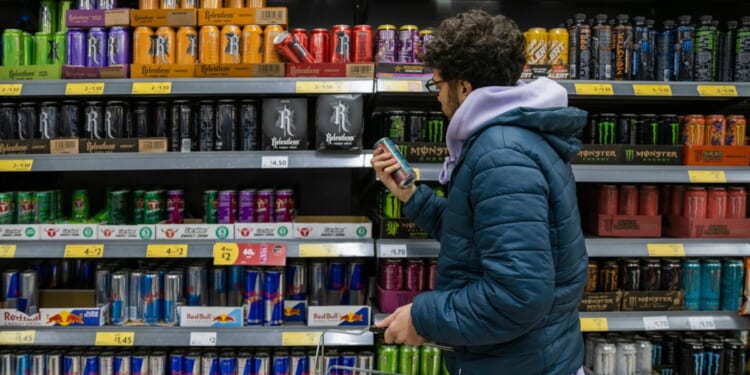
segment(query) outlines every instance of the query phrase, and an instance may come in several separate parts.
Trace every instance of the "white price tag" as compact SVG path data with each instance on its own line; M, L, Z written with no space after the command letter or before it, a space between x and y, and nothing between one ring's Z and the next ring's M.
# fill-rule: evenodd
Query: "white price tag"
M691 330L716 330L716 325L713 317L688 317L688 319Z
M670 328L669 322L667 316L646 316L642 318L643 320L644 328L646 331L655 330L669 330Z
M263 169L277 169L281 168L282 169L289 168L289 163L288 156L262 156L261 167Z
M380 249L379 258L406 258L408 253L406 244L398 244L394 245L381 245Z
M216 346L217 344L216 332L191 332L190 337L190 346Z

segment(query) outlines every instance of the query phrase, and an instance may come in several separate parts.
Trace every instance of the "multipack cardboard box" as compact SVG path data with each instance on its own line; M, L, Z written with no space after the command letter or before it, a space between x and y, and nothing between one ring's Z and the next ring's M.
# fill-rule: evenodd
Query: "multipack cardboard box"
M443 163L449 152L446 144L441 144L422 142L415 142L413 143L396 143L399 150L409 163ZM438 126L447 126L447 122L443 125L435 125Z
M697 145L686 145L684 148L684 165L707 166L746 166L750 165L750 146L719 146Z
M288 24L288 13L286 7L269 7L265 8L230 8L208 9L198 9L198 22L199 26L208 25L222 26L227 25L246 25L250 24L263 25L269 25L273 24L284 25Z
M293 223L290 222L286 223L234 223L234 238L237 240L248 240L271 239L283 239L292 237L292 233Z
M81 28L104 27L122 26L126 27L130 26L130 9L123 8L106 10L101 9L83 10L73 9L67 11L65 18L67 28Z
M684 310L684 291L678 290L676 291L626 291L622 292L622 300L621 311L677 311Z
M20 224L4 224L0 226L0 240L38 240L40 237L40 229L38 225Z
M284 322L305 322L307 317L307 300L294 300L284 299Z
M359 216L298 216L294 222L294 238L303 239L360 239L371 238L372 228L372 223L368 218Z
M329 77L333 78L337 77L356 78L373 78L375 73L375 66L371 63L323 63L301 64L286 64L286 77Z
M593 214L589 216L588 225L588 231L602 237L632 237L636 238L651 237L661 237L662 233L662 216L610 215Z
M102 326L106 323L108 311L107 306L95 307L94 290L43 290L39 290L39 311L34 314L28 315L15 309L0 309L0 326L15 326L34 327L45 326L68 327L95 326Z
M33 65L29 66L0 66L0 80L6 81L27 80L58 80L62 78L62 65Z
M222 78L220 77L237 78L268 77L284 77L284 63L264 63L262 64L197 64L195 67L195 76L199 78Z
M307 325L311 327L351 327L370 326L371 312L369 306L310 306L308 309L308 316Z
M189 64L154 65L131 64L130 72L132 78L191 78L195 77L195 65Z
M179 325L183 327L242 327L244 322L243 307L209 307L187 306L183 306L179 308Z
M151 153L163 153L167 152L167 142L166 138L121 138L117 139L81 139L79 143L78 153L118 153L128 152Z
M622 294L621 290L616 292L585 293L578 307L579 311L591 312L608 311L619 311L621 306Z
M156 28L165 26L168 27L197 26L197 9L161 9L147 10L133 9L130 13L130 22L133 27L139 27L143 26L147 27Z
M51 151L50 140L32 139L29 140L0 140L0 155L15 154L49 154Z
M683 153L683 146L651 145L616 145L584 144L582 149L572 162L575 164L603 164L607 165L614 164L649 165L682 165Z
M709 218L690 218L679 216L670 216L666 217L663 231L665 235L673 237L684 238L745 238L750 237L750 219L731 219Z
M408 219L404 218L390 218L379 216L377 218L378 224L378 238L387 239L424 239L429 238L429 234L425 231L418 227L415 223Z
M232 225L220 224L156 224L156 239L165 240L225 240L234 238L234 228Z
M128 78L130 65L116 65L105 67L83 67L79 66L63 65L62 70L62 77L65 79L111 79Z

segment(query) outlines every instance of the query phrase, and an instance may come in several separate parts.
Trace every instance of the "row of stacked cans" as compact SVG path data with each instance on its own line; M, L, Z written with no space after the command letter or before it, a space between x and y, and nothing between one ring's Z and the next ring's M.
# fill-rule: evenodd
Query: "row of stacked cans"
M707 115L693 114L681 116L674 114L625 114L604 113L589 115L589 122L584 131L583 142L593 144L664 145L712 145L716 146L727 145L747 145L746 119L743 115L737 114L723 115L719 114Z
M128 27L113 27L109 29L95 27L86 31L79 29L69 29L66 36L67 52L66 63L71 66L88 67L103 67L119 65L126 66L131 63L131 51L130 46L131 36Z
M387 137L396 142L422 142L438 144L444 144L448 122L444 114L438 111L415 111L393 110L385 112L372 112L371 117L373 126L377 129L379 137Z
M398 259L386 259L381 261L379 267L379 284L382 289L395 291L404 290L417 292L435 290L437 277L438 263L436 258L430 259L410 259L405 261Z
M634 17L632 24L628 15L622 14L611 20L606 14L599 14L593 19L587 19L586 14L576 14L574 18L567 21L569 41L564 46L569 62L571 79L575 79L683 81L750 81L750 69L747 62L750 57L750 47L747 41L750 36L750 17L742 17L741 26L735 21L728 21L723 31L719 28L719 21L708 15L700 16L700 25L696 28L689 15L680 16L677 23L673 20L665 20L660 31L655 30L655 20L647 20L643 17ZM544 35L540 29L529 38L543 40Z
M30 271L36 272L36 285L40 289L93 289L95 282L96 262L83 259L59 259L42 262L27 263L7 262L3 265L4 278L0 283L3 288L4 294L0 296L7 305L14 305L6 298L14 298L24 293L21 283L23 273L27 273L27 282L32 277ZM28 285L33 287L35 283L28 283Z
M181 27L176 30L169 27L161 27L155 30L147 27L136 27L133 36L133 63L150 65L179 64L238 64L275 63L282 62L274 46L273 41L284 29L279 25L270 25L263 27L256 25L247 25L243 27L235 25L228 25L221 28L209 25L201 27L199 32L193 27Z
M40 281L38 271L31 269L22 271L12 270L6 270L2 272L2 287L4 304L4 308L15 309L29 315L38 313L39 291L39 285Z
M17 29L5 29L2 34L2 46L3 44L2 63L3 66L17 66L46 65L51 64L62 65L66 63L67 59L66 36L66 32L59 32L53 33L41 31L33 34Z
M382 342L378 342L377 347L377 370L390 374L415 375L448 375L448 373L442 353L439 349L431 346L424 345L420 347L405 345L389 345Z
M597 213L603 215L656 216L660 214L659 189L656 185L641 185L639 188L634 185L602 185L598 187L598 206Z
M685 333L667 332L665 333L630 334L610 333L605 334L592 333L585 335L585 358L584 365L598 375L608 375L621 374L628 375L657 373L661 375L687 374L692 375L745 375L745 343L731 334L724 334L717 332L689 332Z
M118 7L118 0L76 0L76 8L82 10L88 10L101 9L105 10L114 9Z
M34 192L28 191L6 192L0 192L0 224L32 224L52 222L63 218L62 197L62 193L59 189L49 191L40 191Z
M378 211L381 216L388 218L399 219L405 217L402 213L403 203L393 194L389 190L385 189L380 192L378 199ZM436 186L432 189L438 196L443 197L445 196L445 192L442 186Z
M203 194L204 222L210 224L216 223L220 224L247 223L256 222L260 223L279 222L289 222L293 221L295 202L293 189L263 189L259 190L251 189L245 189L238 192L231 190L207 190Z
M287 291L287 299L296 301L307 300L310 306L341 305L367 305L367 274L365 263L360 261L347 261L333 260L328 262L322 261L312 261L308 263L301 261L290 261L287 265L288 286Z
M615 292L619 290L634 291L676 291L682 289L682 264L680 260L669 258L660 259L655 258L642 259L605 260L591 259L588 264L588 275L584 293Z
M8 350L0 352L0 375L42 374L53 375L236 375L291 375L306 374L363 375L374 369L374 353L367 351L358 352L330 349L318 356L315 350L306 350L302 348L283 349L259 348L255 351L243 348L215 350L156 350L123 351L112 349L79 351L64 349L45 351L34 349L19 348L13 351ZM340 370L336 366L361 369L363 371Z
M747 219L747 190L741 186L715 186L705 187L690 185L662 185L660 189L659 210L662 215L669 216L681 216L690 218L727 219Z
M139 0L139 9L147 10L160 9L185 9L204 8L208 9L229 8L260 8L265 7L265 0L180 0Z

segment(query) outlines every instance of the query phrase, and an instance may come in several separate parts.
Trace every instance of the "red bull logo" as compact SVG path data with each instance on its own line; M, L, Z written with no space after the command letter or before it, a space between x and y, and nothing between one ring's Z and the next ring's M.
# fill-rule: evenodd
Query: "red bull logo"
M83 314L76 315L71 313L67 311L62 311L58 313L47 318L47 325L53 324L54 325L59 326L80 325L84 325Z
M220 314L213 318L213 321L223 323L234 322L235 320L235 318L226 314Z
M363 322L364 318L362 314L358 314L352 313L350 311L350 313L342 315L340 320L349 323L359 322Z
M287 317L302 316L302 313L300 308L298 308L286 307L284 310L284 316Z

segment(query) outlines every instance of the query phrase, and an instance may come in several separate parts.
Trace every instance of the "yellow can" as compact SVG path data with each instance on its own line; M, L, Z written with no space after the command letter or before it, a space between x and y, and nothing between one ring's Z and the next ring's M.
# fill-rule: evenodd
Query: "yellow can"
M220 61L220 30L215 26L208 25L201 27L199 37L199 63L204 64L218 64Z
M569 51L569 35L567 29L563 28L554 28L549 30L547 38L547 46L548 64L555 65L568 65Z
M235 25L225 25L221 31L221 47L220 60L221 64L238 64L241 62L240 45L240 41L242 33L241 29Z
M247 8L265 8L266 6L266 0L247 0L246 5Z
M145 64L147 65L154 64L154 56L152 50L152 37L154 34L153 30L147 27L137 27L133 34L133 64Z
M262 47L263 49L263 31L261 27L257 25L247 25L243 28L241 42L241 56L243 64L255 64L263 62Z
M180 27L177 32L176 57L176 64L194 64L197 62L198 54L198 34L194 27Z
M243 8L244 6L244 0L225 0L224 3L224 7L227 8Z
M201 0L201 4L200 7L203 8L213 9L217 9L222 7L222 0Z
M531 28L525 33L526 41L526 46L525 50L526 58L526 63L530 65L542 65L547 64L547 33L545 28Z
M169 27L161 27L156 30L155 45L153 48L154 56L154 64L175 64L175 44L176 35L174 30Z
M280 33L284 31L283 27L279 25L267 25L264 31L263 62L268 63L277 63L281 62L281 58L275 48L274 44L274 40Z

